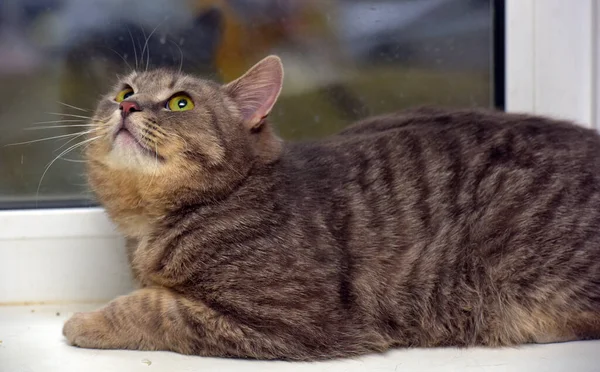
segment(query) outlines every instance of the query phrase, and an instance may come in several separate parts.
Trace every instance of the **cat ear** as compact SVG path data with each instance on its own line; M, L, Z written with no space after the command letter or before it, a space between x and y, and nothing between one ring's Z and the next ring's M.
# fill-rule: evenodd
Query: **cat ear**
M244 75L225 86L225 88L237 104L241 112L246 127L250 129L255 129L263 123L263 119L269 114L277 99L281 91L283 82L283 68L282 63L279 57L272 55L263 59L248 70Z

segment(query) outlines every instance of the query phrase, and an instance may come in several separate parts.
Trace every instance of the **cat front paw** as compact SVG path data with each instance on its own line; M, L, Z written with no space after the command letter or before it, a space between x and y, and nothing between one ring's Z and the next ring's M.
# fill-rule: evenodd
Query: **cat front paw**
M106 322L102 313L98 311L97 312L75 313L65 324L63 328L63 333L69 345L85 348L110 348L110 329L106 326Z

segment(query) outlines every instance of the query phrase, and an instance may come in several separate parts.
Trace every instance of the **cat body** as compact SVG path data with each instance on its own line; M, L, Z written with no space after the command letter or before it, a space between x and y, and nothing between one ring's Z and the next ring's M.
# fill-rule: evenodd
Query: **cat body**
M222 86L160 71L138 75L123 83L134 93L120 103L108 99L98 107L99 131L110 133L90 143L88 154L90 182L110 216L129 239L128 250L134 274L143 287L129 295L118 298L99 311L75 315L63 328L69 343L83 347L167 350L196 355L306 360L351 356L398 347L470 346L501 346L535 342L556 342L600 337L600 137L595 132L567 123L544 118L480 110L419 109L365 120L327 139L302 143L286 143L276 138L265 119L281 89L282 68L277 57L266 58L238 80ZM161 112L160 104L171 108L172 96L184 90L194 102L193 110Z

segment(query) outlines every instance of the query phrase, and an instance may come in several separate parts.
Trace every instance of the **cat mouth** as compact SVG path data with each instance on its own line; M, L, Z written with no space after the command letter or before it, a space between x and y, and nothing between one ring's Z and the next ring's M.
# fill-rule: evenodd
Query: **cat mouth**
M121 141L125 142L125 145L132 146L136 147L139 151L146 155L162 161L164 159L156 150L152 149L146 145L140 140L137 137L134 133L125 127L123 124L115 133L114 140L120 139Z

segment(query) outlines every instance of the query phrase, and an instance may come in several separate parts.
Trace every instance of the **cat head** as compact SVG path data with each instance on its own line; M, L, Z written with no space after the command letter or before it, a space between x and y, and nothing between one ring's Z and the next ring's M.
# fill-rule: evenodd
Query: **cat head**
M143 203L159 202L156 198L167 198L178 190L195 190L199 192L215 193L232 186L247 174L255 164L274 162L281 152L281 140L275 135L265 119L274 105L282 88L283 68L280 59L275 56L269 56L258 63L235 81L222 85L177 72L162 69L144 72L134 72L122 79L98 104L93 121L96 126L90 138L86 154L91 185L103 202L118 194L124 194Z

